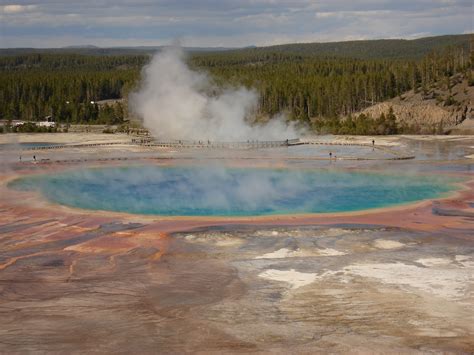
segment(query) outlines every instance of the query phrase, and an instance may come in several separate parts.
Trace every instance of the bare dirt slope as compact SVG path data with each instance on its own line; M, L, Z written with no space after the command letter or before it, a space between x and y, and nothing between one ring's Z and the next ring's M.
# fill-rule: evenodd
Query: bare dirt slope
M373 105L361 112L374 117L378 117L383 113L387 114L391 106L400 124L410 127L418 133L441 133L474 134L474 86L469 86L468 80L459 75L450 78L450 87L448 88L447 82L435 84L426 90L412 90L393 99Z

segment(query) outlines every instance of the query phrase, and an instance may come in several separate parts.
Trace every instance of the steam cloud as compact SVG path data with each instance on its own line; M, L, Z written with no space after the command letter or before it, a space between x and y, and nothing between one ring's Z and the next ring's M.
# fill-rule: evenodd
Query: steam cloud
M258 96L256 92L243 87L219 89L213 85L208 75L191 70L185 63L185 54L181 48L175 46L166 48L154 56L149 65L144 68L142 75L142 81L139 90L130 96L131 109L143 119L144 125L156 138L169 139L229 141L264 140L282 140L294 138L298 136L294 127L285 123L283 115L273 118L263 125L250 124L251 118L256 111L258 104Z

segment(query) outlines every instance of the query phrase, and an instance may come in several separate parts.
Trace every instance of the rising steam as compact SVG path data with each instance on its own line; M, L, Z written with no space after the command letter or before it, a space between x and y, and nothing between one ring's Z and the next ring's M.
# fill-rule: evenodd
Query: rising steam
M130 96L131 109L143 119L144 125L156 138L169 139L235 141L257 140L282 140L297 137L294 127L285 123L283 115L271 119L266 125L250 125L258 105L258 96L256 92L243 87L235 88L217 89L212 83L208 75L191 70L185 63L185 54L181 48L175 46L166 48L154 56L149 64L143 69L141 87Z

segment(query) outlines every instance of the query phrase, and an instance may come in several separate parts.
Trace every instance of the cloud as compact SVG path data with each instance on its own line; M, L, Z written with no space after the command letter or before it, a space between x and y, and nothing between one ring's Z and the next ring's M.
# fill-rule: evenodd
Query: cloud
M472 32L472 2L468 0L361 0L357 1L341 0L326 1L300 0L198 0L84 0L78 2L55 0L16 0L14 4L0 5L0 46L44 46L86 43L100 45L128 45L132 42L137 45L159 45L168 43L175 38L185 38L184 44L191 46L229 46L268 45L289 42L325 41L342 40L349 38L380 38L385 37L412 38L413 34L424 33L431 35ZM64 44L64 38L69 38L75 42Z
M38 6L34 5L25 5L15 4L12 4L8 5L0 6L1 9L3 13L7 14L11 14L20 13L33 10Z

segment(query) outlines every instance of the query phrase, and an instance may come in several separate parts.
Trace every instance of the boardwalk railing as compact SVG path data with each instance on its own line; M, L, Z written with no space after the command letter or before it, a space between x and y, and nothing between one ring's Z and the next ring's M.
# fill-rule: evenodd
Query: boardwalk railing
M379 150L391 155L391 157L385 158L361 157L356 156L350 157L341 157L338 159L353 160L399 160L414 159L414 156L401 151L386 147L377 145L362 143L339 142L321 141L313 140L291 139L280 141L263 141L251 140L244 142L224 142L202 141L177 140L169 141L156 141L146 138L135 138L130 141L101 143L72 144L45 146L25 148L22 150L41 150L71 148L83 148L118 145L138 145L146 147L153 147L182 149L187 148L220 149L258 149L267 148L288 147L300 145L342 146L353 146L366 147Z
M128 145L130 144L129 140L128 142L116 142L96 143L74 144L50 145L52 146L40 146L34 147L22 148L22 150L46 150L55 149L74 148L78 148L97 147L102 146L123 145Z
M191 141L187 140L167 141L145 141L140 139L132 140L133 143L143 146L152 147L186 148L198 148L221 149L257 149L266 148L285 147L294 144L298 139L279 141L263 141L251 140L244 142L217 142L208 140L206 141Z
M24 148L21 150L45 150L71 148L82 148L117 145L128 145L132 144L149 147L160 147L183 148L206 148L229 149L253 149L268 148L281 147L293 145L296 145L299 139L295 139L282 141L258 141L236 142L223 142L201 141L155 141L137 138L130 141L118 142L96 143L72 144L41 146Z

